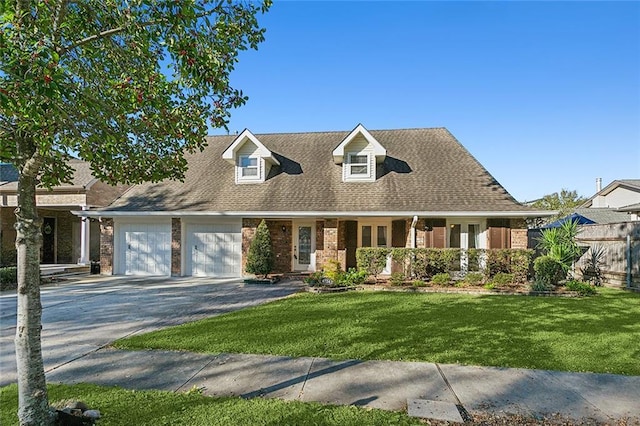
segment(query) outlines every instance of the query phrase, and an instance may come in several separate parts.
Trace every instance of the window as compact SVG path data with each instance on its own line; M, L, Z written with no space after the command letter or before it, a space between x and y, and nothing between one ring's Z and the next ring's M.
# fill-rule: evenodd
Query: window
M479 225L475 224L469 224L468 227L468 248L478 248L479 246Z
M369 170L369 156L365 154L366 155L354 154L349 154L348 173L349 176L358 177L358 176L367 177L370 175Z
M450 234L449 247L452 248L461 248L461 225L459 224L451 224L450 227Z
M362 226L362 241L361 246L364 247L371 247L372 243L371 235L372 231L372 227L370 226Z
M250 179L258 177L258 165L257 158L253 158L248 156L240 156L239 160L240 174L240 178L246 178Z
M387 226L377 226L377 247L387 247Z
M388 231L389 227L386 225L361 225L361 247L388 247L388 243L389 235Z

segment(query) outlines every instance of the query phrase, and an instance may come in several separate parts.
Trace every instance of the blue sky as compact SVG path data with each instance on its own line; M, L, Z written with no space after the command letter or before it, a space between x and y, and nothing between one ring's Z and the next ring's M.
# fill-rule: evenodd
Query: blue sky
M424 127L446 127L518 201L531 200L565 188L590 198L595 191L595 179L601 176L604 186L616 179L640 179L640 2L313 2L276 0L271 10L259 20L267 28L266 39L258 51L243 52L231 82L250 97L246 105L233 111L229 128L233 132L249 128L253 133L351 130L360 122L369 130ZM225 133L216 128L211 134Z

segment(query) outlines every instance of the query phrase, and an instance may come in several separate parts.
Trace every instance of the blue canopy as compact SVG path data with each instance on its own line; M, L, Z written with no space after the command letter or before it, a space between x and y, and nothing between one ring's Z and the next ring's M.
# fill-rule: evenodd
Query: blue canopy
M583 216L577 213L574 213L570 215L548 224L542 227L543 229L550 228L556 228L562 226L566 222L571 221L576 222L580 225L587 224L594 224L594 221Z

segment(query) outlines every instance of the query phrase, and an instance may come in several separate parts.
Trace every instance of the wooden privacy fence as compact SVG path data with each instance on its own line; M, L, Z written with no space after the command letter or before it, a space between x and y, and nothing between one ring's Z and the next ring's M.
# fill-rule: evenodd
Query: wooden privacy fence
M640 291L640 222L620 222L622 223L581 225L576 241L580 246L589 247L601 247L604 254L602 259L604 266L601 267L605 285L609 286L633 288ZM589 254L588 250L575 264L575 273L577 277L582 278L581 270L585 267Z

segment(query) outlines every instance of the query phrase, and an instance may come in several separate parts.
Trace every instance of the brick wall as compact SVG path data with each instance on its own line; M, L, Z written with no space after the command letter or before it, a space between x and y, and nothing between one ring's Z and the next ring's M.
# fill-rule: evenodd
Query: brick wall
M292 234L293 228L291 220L267 220L267 227L269 228L271 240L271 245L274 256L274 273L284 273L292 271Z
M114 225L112 219L103 219L100 223L100 270L101 274L109 275L113 274L113 257L114 243L113 239L114 233Z
M14 227L15 221L15 214L14 212L15 208L11 207L7 207L3 208L0 208L0 234L1 238L0 243L0 266L11 265L16 265L16 251L15 246L16 232Z
M52 217L56 219L55 243L56 263L77 263L79 255L80 241L79 234L80 218L72 214L68 211L38 209L39 218ZM74 233L74 226L76 229Z
M511 229L511 249L526 249L528 245L528 233L527 229Z
M283 273L291 271L291 267L292 233L293 229L291 220L267 220L266 223L269 230L271 240L271 244L274 255L274 268L273 273ZM244 218L242 224L242 273L246 274L245 265L246 267L246 260L250 245L255 233L257 227L262 219Z
M171 221L171 276L180 276L182 271L181 270L181 230L182 232L181 219L179 218L172 218Z
M323 266L327 261L332 260L339 260L338 253L338 219L325 219L324 223L323 232L323 252L321 264Z
M324 263L324 221L316 221L316 271L322 270Z

